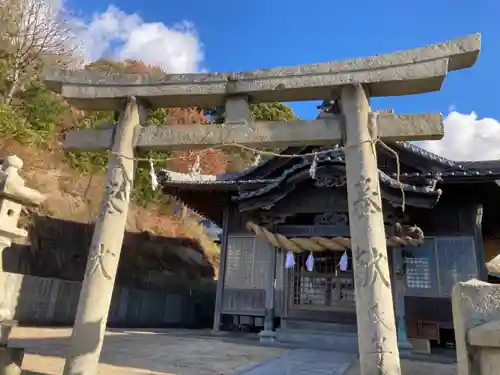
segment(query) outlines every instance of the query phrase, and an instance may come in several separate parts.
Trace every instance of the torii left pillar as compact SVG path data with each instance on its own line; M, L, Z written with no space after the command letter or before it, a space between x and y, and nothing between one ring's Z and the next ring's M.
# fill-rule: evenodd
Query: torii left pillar
M109 160L106 180L105 191L96 223L89 253L70 344L63 375L94 375L98 373L98 364L104 337L107 321L124 235L125 228L129 207L130 197L135 175L134 145L136 130L140 125L140 121L143 117L143 108L135 97L130 97L125 99L120 118L119 124L116 128Z

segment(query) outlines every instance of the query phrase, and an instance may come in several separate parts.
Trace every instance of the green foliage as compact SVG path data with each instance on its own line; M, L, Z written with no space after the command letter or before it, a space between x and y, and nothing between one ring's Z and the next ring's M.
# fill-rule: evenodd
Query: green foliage
M8 91L9 83L8 77L9 71L10 55L5 52L3 52L0 47L0 103L4 103L7 92Z
M134 188L132 194L132 198L138 203L144 206L153 202L160 202L167 203L167 199L160 189L153 191L151 187L150 167L148 162L141 161L138 165L137 172L135 178ZM166 164L160 161L167 159L170 153L154 151L147 151L137 155L142 159L150 159L157 162L161 165Z
M101 151L89 151L87 152L78 152L80 153L68 152L66 153L66 157L68 162L72 168L85 173L105 173L108 161L108 153Z
M9 105L0 104L0 135L3 138L12 138L16 139L23 138L24 134L24 127L25 121L20 115L16 109Z
M146 123L150 125L165 125L168 112L168 109L160 108L156 108L158 109L149 110L147 114Z
M42 147L50 146L58 135L59 127L66 109L64 102L55 94L38 84L36 84L24 91L20 98L22 105L15 106L2 104L0 108L0 135L4 138L14 139L22 143Z
M101 59L96 61L92 62L85 66L85 69L90 71L97 72L116 73L125 71L125 64L126 63L107 59Z
M108 153L104 150L102 151L70 152L66 153L67 160L72 168L85 173L105 173L108 162ZM117 124L116 117L112 111L93 111L95 112L90 112L76 124L76 128L81 129L96 128L103 124Z
M159 190L153 191L151 187L151 178L149 172L149 163L142 161L138 163L135 178L134 188L132 192L132 199L137 203L144 206L153 202L162 202L166 199ZM105 173L107 167L109 154L106 150L101 151L94 151L82 152L74 153L69 151L66 155L67 159L72 168L85 173ZM76 128L97 128L104 124L112 124L116 125L118 116L111 111L96 111L90 113L79 121ZM167 111L164 109L156 109L148 111L146 122L149 125L164 125ZM154 161L160 161L160 164L165 165L161 161L167 159L171 154L167 152L147 151L139 154L138 157L142 159L150 159Z
M19 111L22 117L26 118L26 126L34 133L38 134L40 141L46 144L56 136L60 124L67 109L67 107L61 99L56 94L49 90L39 83L35 84L20 95L23 104L19 106Z
M164 201L166 197L159 191L153 191L151 187L151 178L149 172L149 163L145 162L138 162L132 198L135 202L142 205L146 205L152 202ZM67 160L73 168L86 173L104 173L107 166L109 153L106 151L93 151L91 152L67 153ZM94 71L118 73L135 73L148 74L156 72L158 69L149 67L141 62L133 61L126 61L122 62L104 59L101 59L86 66L87 70ZM96 111L94 112L89 112L85 117L81 119L77 125L78 128L96 128L103 124L112 124L116 125L118 118L117 114L110 111ZM165 125L168 109L153 109L147 111L146 122L147 125ZM140 154L139 157L155 161L168 159L170 153L166 152L148 151Z
M254 104L250 106L251 114L251 119L254 121L279 121L296 120L297 118L292 109L288 106L284 104L276 102L277 103L268 103ZM249 167L254 159L254 153L250 151L238 148L234 148L229 150L224 150L228 159L228 171L233 172L240 171ZM213 118L216 123L224 123L224 107L218 107L207 111L208 114ZM279 152L279 149L262 149L262 150L274 152Z
M274 121L295 120L297 119L292 109L288 106L284 104L276 102L278 103L260 103L262 104L251 105L251 116L254 121Z
M278 102L273 103L268 103L252 104L250 107L252 121L273 121L296 120L297 118L292 109L288 106ZM224 123L225 119L225 110L223 106L207 109L206 108L205 114L211 117L215 123Z

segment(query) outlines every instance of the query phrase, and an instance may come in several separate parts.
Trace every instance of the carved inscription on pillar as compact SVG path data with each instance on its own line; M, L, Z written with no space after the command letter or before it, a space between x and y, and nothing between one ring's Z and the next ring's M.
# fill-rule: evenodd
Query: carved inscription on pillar
M392 352L385 349L386 345L387 338L378 333L379 332L375 333L373 338L372 341L375 345L375 349L376 348L375 352L377 359L376 363L379 370L379 374L382 375L388 375L386 374L388 373L383 370L384 366L384 355L387 354L392 354Z
M359 248L354 252L354 256L357 267L355 276L360 286L365 288L368 284L373 285L378 277L386 287L390 289L390 282L379 265L383 261L387 262L387 256L380 252L375 248L367 250L359 249Z
M113 169L111 178L109 183L105 189L109 199L106 200L106 207L104 208L105 212L110 214L121 213L125 210L129 201L131 188L131 180L127 174L125 170L121 164L117 164Z
M377 302L376 301L368 311L369 318L373 321L373 322L382 324L385 328L390 330L390 328L385 322L382 315L384 313L380 313L379 303Z
M354 203L354 208L359 219L370 214L378 213L382 211L382 209L378 201L380 201L378 189L373 189L371 185L373 184L372 179L368 177L361 176L360 181L355 184L356 196L356 200Z
M98 270L105 279L111 280L111 277L107 271L105 266L107 257L116 257L116 254L110 251L105 249L103 244L100 244L91 248L91 254L89 260L90 262L87 273L87 277L93 274Z

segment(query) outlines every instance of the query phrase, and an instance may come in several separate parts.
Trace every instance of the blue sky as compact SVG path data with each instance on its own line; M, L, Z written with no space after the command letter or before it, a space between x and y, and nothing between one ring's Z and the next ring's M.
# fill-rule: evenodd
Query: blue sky
M99 0L69 1L65 6L85 21L87 32L88 55L94 58L104 54L125 57L142 58L154 63L162 63L171 70L187 70L232 71L301 64L359 57L422 46L478 32L482 33L482 52L476 65L469 70L449 73L441 92L415 96L377 99L374 103L377 108L394 108L400 113L443 112L446 116L452 109L465 117L454 120L468 121L468 126L490 126L495 134L496 119L500 119L499 96L496 89L500 86L500 0L422 0L415 2L388 0L369 1L315 2L292 0L223 0L211 1L119 0L109 3ZM313 118L316 113L315 103L294 103L293 107L298 115L305 118ZM469 160L477 149L468 151ZM154 33L159 34L154 38L147 37ZM474 111L478 117L469 116ZM500 143L500 128L497 138ZM484 125L484 117L489 123Z

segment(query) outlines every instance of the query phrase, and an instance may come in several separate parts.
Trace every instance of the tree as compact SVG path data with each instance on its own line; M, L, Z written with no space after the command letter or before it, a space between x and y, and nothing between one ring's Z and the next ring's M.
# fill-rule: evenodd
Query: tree
M268 103L252 104L250 107L252 121L277 121L296 120L297 118L292 109L288 106L278 102ZM227 159L227 170L230 172L235 172L243 170L249 167L254 161L255 156L254 153L248 150L238 149L233 148L233 149L225 151ZM225 111L223 106L205 110L205 113L212 118L215 123L223 123L225 120ZM266 149L266 151L279 152L279 149Z
M10 104L16 92L27 84L35 81L45 59L60 65L64 65L69 62L75 47L73 35L60 10L52 6L49 0L0 0L0 57L3 61L2 67L3 95L5 103Z
M199 108L157 108L147 110L146 125L173 125L206 124L210 123ZM140 61L134 60L117 61L110 59L101 59L87 65L85 69L89 71L136 74L165 74L160 68L148 65ZM197 153L190 151L178 151L174 152L162 151L144 151L139 153L140 158L149 158L159 162L155 163L155 168L164 167L181 172L188 172L197 159ZM133 197L137 203L145 204L162 199L162 194L158 191L152 191L150 186L149 163L141 162L138 166ZM87 152L75 154L67 153L71 166L87 172L105 171L107 162L107 153L100 151L96 152ZM226 156L222 150L216 149L211 149L200 152L200 168L202 173L221 173L226 171ZM78 127L85 128L99 126L99 123L116 123L116 118L111 111L95 111L86 113L79 119ZM173 158L177 160L168 160Z
M284 104L276 102L277 103L264 103L253 105L251 105L251 116L254 121L277 121L292 120L296 120L297 118L292 109L292 108Z
M63 120L68 108L64 101L53 92L37 81L21 93L19 96L23 103L17 109L19 113L26 121L25 125L26 131L30 130L31 138L37 141L41 145L49 146L53 137L57 135L57 131Z
M297 118L292 109L287 105L277 102L272 103L263 103L250 105L251 117L252 121L273 121L296 120ZM203 110L205 114L213 119L214 122L219 123L224 123L225 119L225 110L223 106Z

